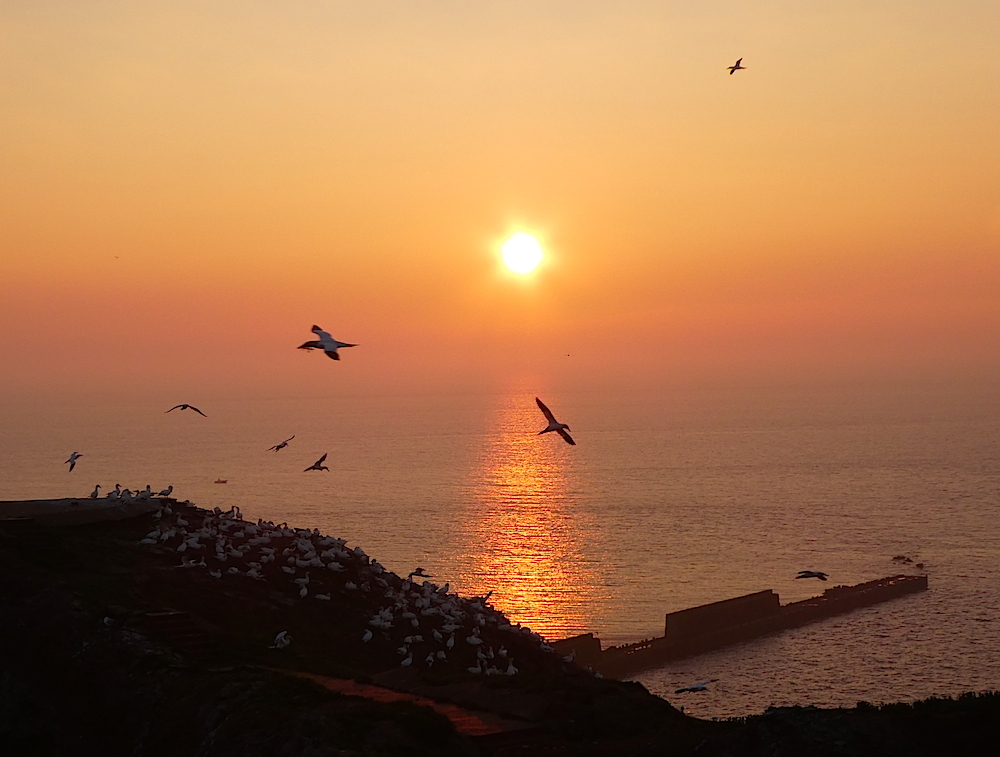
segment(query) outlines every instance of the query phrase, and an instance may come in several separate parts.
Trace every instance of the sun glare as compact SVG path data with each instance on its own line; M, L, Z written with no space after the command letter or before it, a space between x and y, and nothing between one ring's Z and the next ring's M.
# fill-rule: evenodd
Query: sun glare
M543 254L540 244L533 236L525 233L517 233L504 243L501 249L503 260L506 266L515 273L524 274L532 272L542 260Z

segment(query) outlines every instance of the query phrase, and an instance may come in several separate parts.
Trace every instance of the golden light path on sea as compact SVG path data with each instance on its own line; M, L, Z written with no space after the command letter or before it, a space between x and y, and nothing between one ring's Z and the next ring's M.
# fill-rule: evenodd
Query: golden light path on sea
M480 595L492 590L491 603L510 617L553 640L592 630L591 612L593 593L581 576L585 560L581 547L588 530L588 518L577 510L572 495L573 487L567 473L573 450L552 434L541 437L524 430L543 424L532 397L521 397L515 403L498 407L492 422L499 433L488 435L479 470L474 471L471 501L466 509L462 531L464 560L460 578L464 593Z

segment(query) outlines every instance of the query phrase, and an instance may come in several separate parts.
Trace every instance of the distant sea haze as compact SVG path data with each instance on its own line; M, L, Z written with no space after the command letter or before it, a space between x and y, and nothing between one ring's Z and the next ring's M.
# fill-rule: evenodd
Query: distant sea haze
M1000 688L1000 465L1000 406L995 395L943 390L874 393L693 391L634 395L544 392L484 395L224 401L179 398L168 401L7 407L1 417L0 499L86 496L95 486L164 489L206 507L239 505L245 515L313 528L345 538L403 576L418 567L464 594L485 594L508 615L553 639L595 631L607 646L662 634L664 613L763 589L775 589L786 602L908 569L891 559L906 554L927 567L930 591L643 673L636 680L699 716L728 716L759 712L773 704L849 705ZM573 432L575 448L553 434L536 435L547 424L533 401L536 393ZM705 692L674 696L674 689L709 677L720 680ZM209 417L163 410L184 400L194 401ZM794 580L803 569L826 571L831 581ZM329 471L302 471L326 452ZM71 474L63 462L74 449L84 453ZM295 434L286 448L267 450Z

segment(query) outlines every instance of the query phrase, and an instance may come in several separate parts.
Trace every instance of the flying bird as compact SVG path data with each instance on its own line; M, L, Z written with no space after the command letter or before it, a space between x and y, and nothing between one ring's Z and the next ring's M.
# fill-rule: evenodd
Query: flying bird
M547 427L538 433L540 435L548 432L555 431L570 445L575 445L575 442L568 432L570 428L568 425L558 422L550 410L540 399L536 397L535 401L549 423Z
M295 438L295 434L282 442L269 448L267 451L279 451L288 445L288 442Z
M720 679L712 679L703 681L675 690L675 694L690 692L702 692L707 690L708 685L719 680Z
M407 576L412 580L413 577L429 578L434 577L426 573L422 567L418 567Z
M357 346L356 344L344 343L333 338L330 333L323 330L317 325L313 325L312 330L318 338L318 340L308 341L299 346L298 349L312 350L315 349L322 349L329 358L336 360L340 360L338 349L344 347L350 347Z
M207 417L200 409L189 404L185 403L184 404L180 404L173 407L169 410L164 413L168 413L174 410L179 409L184 410L188 409L193 410L202 416Z
M736 61L735 65L728 67L731 76L733 74L738 70L744 70L747 68L741 65L742 57Z
M312 470L325 470L329 472L330 468L321 464L326 460L328 453L324 453L324 455L320 458L312 465L302 471L305 472Z
M812 578L817 578L823 581L828 581L828 574L820 571L813 571L805 570L799 572L795 579Z
M74 451L65 463L69 463L69 471L71 472L75 467L78 458L82 456L82 453Z

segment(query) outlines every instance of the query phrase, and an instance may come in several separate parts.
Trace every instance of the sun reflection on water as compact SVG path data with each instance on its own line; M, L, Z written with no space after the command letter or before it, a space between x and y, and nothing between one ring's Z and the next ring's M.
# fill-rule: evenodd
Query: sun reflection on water
M583 544L590 530L588 519L578 511L574 471L574 450L553 435L536 436L531 429L545 426L531 396L517 396L497 409L480 463L471 476L472 500L464 511L461 535L463 540L460 576L462 592L480 595L493 590L491 602L513 619L552 639L592 631L593 601Z

